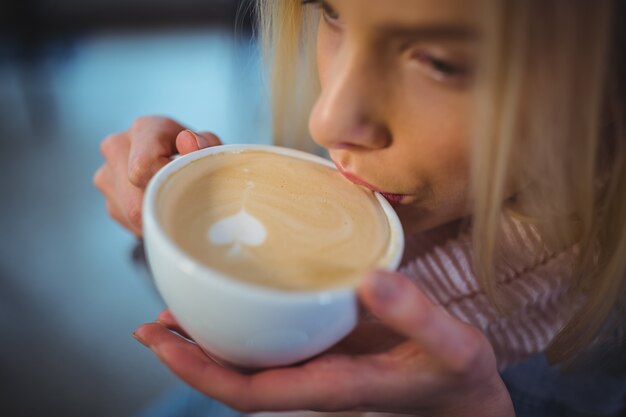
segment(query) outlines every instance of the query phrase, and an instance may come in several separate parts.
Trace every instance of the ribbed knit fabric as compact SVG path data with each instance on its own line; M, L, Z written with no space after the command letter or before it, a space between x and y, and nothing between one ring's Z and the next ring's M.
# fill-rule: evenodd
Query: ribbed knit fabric
M580 303L567 295L574 262L573 251L557 253L551 253L544 248L534 227L511 216L502 217L503 239L499 246L496 269L496 278L506 309L505 313L498 312L481 289L473 269L473 251L470 232L464 232L454 237L442 235L441 230L430 231L408 238L406 243L405 260L399 270L408 277L436 303L442 305L454 316L481 329L491 342L501 369L533 354L543 351L562 327L570 318Z
M453 316L482 330L493 346L500 369L544 350L576 310L582 300L574 300L568 296L568 289L574 263L574 250L558 253L551 253L544 248L540 237L534 227L510 215L503 215L502 220L503 240L499 243L496 270L496 280L507 310L506 314L498 312L481 289L473 268L473 249L470 231L458 233L457 228L442 227L413 236L407 237L404 258L399 271L412 280L432 301L445 307ZM383 417L396 415L376 413L319 413L307 411L281 413L257 413L253 417Z

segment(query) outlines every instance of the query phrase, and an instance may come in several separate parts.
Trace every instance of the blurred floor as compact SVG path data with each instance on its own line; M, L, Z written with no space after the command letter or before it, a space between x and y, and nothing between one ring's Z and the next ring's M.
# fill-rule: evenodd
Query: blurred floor
M34 65L26 66L10 53L10 45L2 45L0 67L0 141L4 157L0 166L0 324L0 416L129 416L178 383L152 354L132 339L131 333L139 324L153 319L163 306L145 271L131 260L136 241L107 217L102 196L93 187L90 179L102 160L98 148L100 140L109 133L126 129L135 118L148 113L169 115L193 128L214 130L227 142L268 142L268 126L256 49L244 35L236 41L231 31L174 31L168 32L99 33L75 39L46 42Z

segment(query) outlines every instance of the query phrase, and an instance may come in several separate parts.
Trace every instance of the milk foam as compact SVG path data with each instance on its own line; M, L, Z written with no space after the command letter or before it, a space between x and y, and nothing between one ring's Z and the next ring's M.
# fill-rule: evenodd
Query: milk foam
M243 246L259 246L263 244L267 235L267 231L262 222L242 209L239 213L224 218L218 221L211 226L208 232L208 238L213 244L220 245L231 245L227 255L233 256L239 254Z
M372 192L351 183L334 169L304 160L262 151L243 151L239 153L224 153L207 156L191 163L170 177L160 190L158 215L166 232L181 249L200 262L229 276L255 284L289 290L314 290L354 284L368 271L385 265L390 236L389 224L382 208Z

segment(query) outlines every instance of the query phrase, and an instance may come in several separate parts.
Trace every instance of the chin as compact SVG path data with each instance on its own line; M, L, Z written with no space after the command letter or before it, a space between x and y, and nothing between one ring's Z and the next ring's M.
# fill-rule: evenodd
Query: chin
M430 229L436 226L432 220L432 213L425 209L407 205L400 205L396 206L393 206L401 222L406 235L419 233Z
M405 235L417 234L449 224L462 219L464 216L461 212L457 215L442 215L441 210L435 210L422 207L418 207L410 205L400 205L394 207L395 210L402 224Z

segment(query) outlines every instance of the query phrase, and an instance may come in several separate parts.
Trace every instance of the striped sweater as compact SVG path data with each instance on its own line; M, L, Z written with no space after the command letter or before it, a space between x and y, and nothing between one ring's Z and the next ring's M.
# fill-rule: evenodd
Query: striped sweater
M482 330L492 344L501 369L532 354L544 351L556 334L569 319L579 304L567 294L574 261L573 251L552 253L544 249L540 238L534 227L511 216L503 216L502 223L504 238L499 248L499 255L496 267L496 280L509 314L501 314L490 302L480 287L473 269L473 252L470 232L455 234L438 229L407 238L405 258L399 270L408 277L436 303L442 305L454 316Z
M539 236L534 227L508 215L501 218L504 237L499 248L500 254L496 267L496 280L509 310L508 314L501 314L489 301L479 285L473 269L473 254L471 232L460 232L444 227L407 237L404 259L399 270L410 279L436 303L443 305L453 316L482 330L493 346L500 369L544 350L564 324L569 320L579 304L568 296L569 280L574 262L573 251L557 253L552 253L544 249ZM325 413L301 412L255 414L255 417L308 417L321 416ZM339 413L327 415L335 417L383 417L389 414L369 413Z

